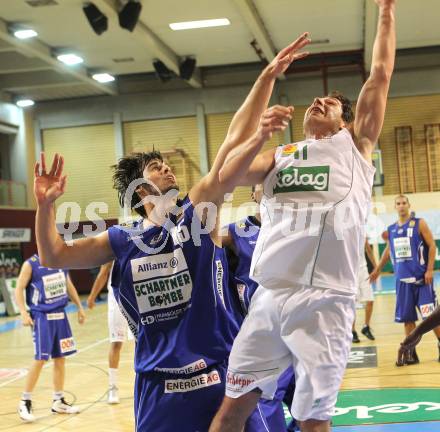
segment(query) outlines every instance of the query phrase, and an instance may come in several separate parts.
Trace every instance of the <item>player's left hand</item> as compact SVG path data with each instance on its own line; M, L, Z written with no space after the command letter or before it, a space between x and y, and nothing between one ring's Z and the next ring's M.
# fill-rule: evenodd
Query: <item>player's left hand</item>
M427 270L424 276L425 282L425 284L430 285L433 283L433 271L431 270Z
M86 316L84 311L85 310L81 308L81 309L78 310L78 322L79 324L83 324L85 322Z
M401 344L398 352L398 356L396 364L398 366L403 366L405 363L405 359L410 358L412 353L411 352L420 341L422 336L414 331L409 334Z

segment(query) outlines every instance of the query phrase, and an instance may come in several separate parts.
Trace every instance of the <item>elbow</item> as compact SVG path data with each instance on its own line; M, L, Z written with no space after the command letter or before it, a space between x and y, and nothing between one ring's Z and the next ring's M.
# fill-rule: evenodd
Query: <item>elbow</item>
M371 70L371 77L375 81L383 83L390 83L393 72L393 65L387 65L383 63L379 63L381 64L375 65L373 66Z

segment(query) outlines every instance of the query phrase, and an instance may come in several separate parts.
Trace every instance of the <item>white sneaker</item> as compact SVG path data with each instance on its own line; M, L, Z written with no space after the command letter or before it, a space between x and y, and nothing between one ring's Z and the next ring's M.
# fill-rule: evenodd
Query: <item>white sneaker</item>
M120 401L117 387L113 385L109 387L108 396L108 404L116 404L120 403Z
M52 407L51 409L53 413L68 414L74 414L79 413L79 407L71 405L64 400L64 398L61 398L61 399L53 401Z
M35 416L33 415L32 402L31 400L20 400L18 408L18 412L21 419L26 422L31 422L35 421Z

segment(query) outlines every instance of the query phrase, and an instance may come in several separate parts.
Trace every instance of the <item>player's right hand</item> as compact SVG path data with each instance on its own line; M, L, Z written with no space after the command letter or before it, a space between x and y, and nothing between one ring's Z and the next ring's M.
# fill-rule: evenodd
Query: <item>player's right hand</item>
M43 151L40 157L40 161L35 164L34 175L34 195L38 205L51 204L65 192L66 176L62 176L64 161L63 157L59 154L55 154L50 171L47 173L46 171L45 156Z
M94 298L91 296L90 295L87 299L87 305L89 309L93 309L95 305L95 298Z
M403 366L406 359L411 357L413 350L420 341L422 339L422 335L419 335L415 330L409 334L401 344L398 352L398 356L396 364L398 366Z
M274 105L266 110L261 117L259 125L256 133L258 138L266 141L271 139L273 133L278 132L284 131L287 127L289 123L292 118L294 107L292 106L287 107L279 105Z
M23 313L21 313L21 318L23 326L33 326L34 324L34 323L31 317L27 311Z
M370 283L371 283L375 282L378 278L380 274L380 271L376 268L370 273L369 278Z

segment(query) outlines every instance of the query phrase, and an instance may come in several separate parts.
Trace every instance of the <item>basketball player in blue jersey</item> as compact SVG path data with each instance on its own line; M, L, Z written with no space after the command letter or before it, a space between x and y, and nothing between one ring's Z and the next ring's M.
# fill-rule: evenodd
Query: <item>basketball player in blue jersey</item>
M259 234L261 223L261 217L258 206L258 212L253 216L249 216L242 220L229 225L226 234L222 240L227 252L229 268L229 288L233 290L239 304L243 321L248 312L249 305L258 285L249 275L252 257ZM290 405L293 396L294 386L294 375L291 366L279 378L276 392L272 400L260 399L257 408L262 413L267 425L265 430L274 431L297 431L294 419L287 429L284 415L283 400L286 399L286 403ZM263 192L262 185L252 186L252 198L259 207ZM247 428L252 422L260 421L260 417L252 416L246 422Z
M397 222L389 226L387 230L387 246L376 269L371 273L371 280L375 281L391 256L396 280L396 298L395 321L404 324L405 335L407 336L416 328L417 314L416 307L419 311L422 319L427 318L434 310L437 304L436 294L433 285L433 273L436 251L435 241L425 220L411 215L408 197L404 195L400 195L395 198L395 207L399 218ZM405 357L405 365L420 363L415 348L410 356ZM434 332L438 339L439 355L440 362L440 327L435 327ZM403 366L402 362L396 365Z
M69 296L78 308L78 322L82 325L85 319L85 314L75 287L71 281L67 271L42 266L37 255L33 256L24 262L18 277L15 293L16 302L19 308L23 325L32 327L35 352L35 359L26 378L25 388L18 408L18 412L21 419L27 422L35 421L32 405L32 394L44 365L52 356L54 364L53 375L54 390L53 397L52 412L56 413L73 414L80 412L78 408L66 402L64 398L65 362L65 357L76 352L75 344L65 310ZM26 310L25 302L30 309L30 313Z
M175 201L177 185L174 174L158 152L132 154L121 159L115 167L114 182L122 205L126 203L143 218L128 226L116 226L93 238L84 238L67 245L56 232L54 201L64 193L66 178L63 174L63 158L56 153L51 168L47 172L43 153L40 162L36 164L34 192L37 204L36 223L36 235L41 258L46 265L79 268L95 267L115 259L118 266L119 282L116 288L119 306L136 338L135 363L136 378L134 404L137 431L169 432L173 431L186 432L206 431L223 398L228 357L238 326L234 318L230 293L227 289L227 263L221 240L216 209L221 206L225 194L233 190L234 182L220 182L219 172L227 155L242 142L248 139L257 127L264 134L284 131L291 117L294 108L277 106L267 109L268 103L277 75L284 72L292 62L308 54L297 52L309 42L306 33L280 52L263 71L243 104L232 120L229 130L208 174L190 189L187 197L176 206ZM264 112L265 122L259 122Z
M114 261L102 265L92 287L91 291L87 299L87 305L90 310L94 308L96 299L106 284L108 292L107 300L108 306L108 322L110 346L108 356L109 370L108 368L109 384L108 395L107 400L109 404L117 404L120 402L118 388L118 371L121 351L123 343L127 340L133 340L133 335L128 327L127 322L121 312L115 297L114 289L112 285L112 277L114 274Z
M261 396L271 398L275 392L279 375L293 363L296 384L291 411L303 432L326 432L330 430L330 423L351 347L359 262L365 241L365 229L371 200L374 172L372 152L382 129L389 87L394 66L396 42L395 31L395 0L376 0L378 7L378 21L370 74L359 95L354 117L349 100L335 92L325 97L317 97L306 111L303 124L305 140L259 153L271 136L255 128L253 136L228 155L220 172L220 180L239 186L263 183L264 194L261 203L262 225L252 261L250 276L260 284L252 299L248 314L234 343L229 360L225 399L210 428L210 432L240 432ZM257 114L260 107L258 103L254 106ZM263 114L261 124L267 122Z

